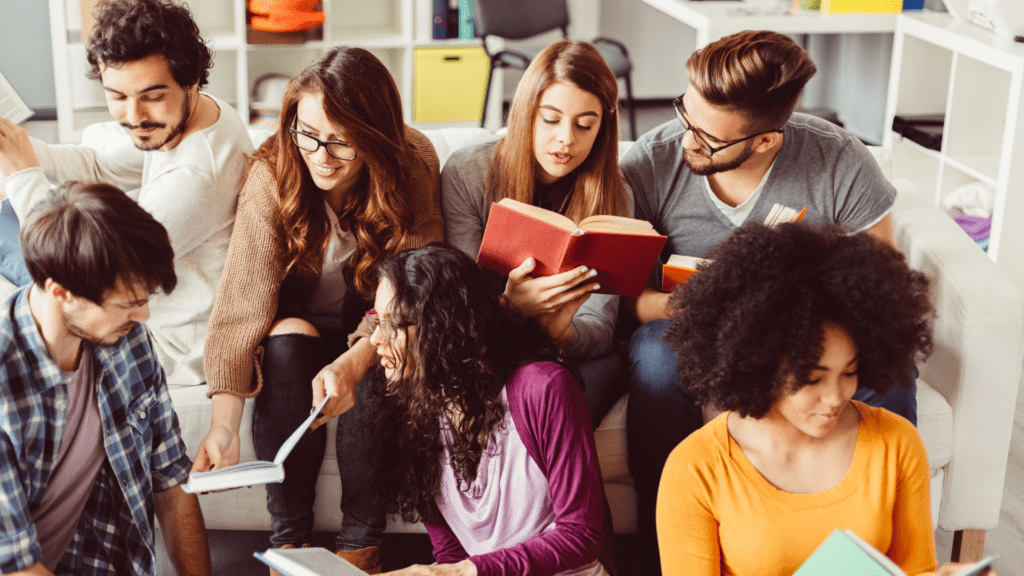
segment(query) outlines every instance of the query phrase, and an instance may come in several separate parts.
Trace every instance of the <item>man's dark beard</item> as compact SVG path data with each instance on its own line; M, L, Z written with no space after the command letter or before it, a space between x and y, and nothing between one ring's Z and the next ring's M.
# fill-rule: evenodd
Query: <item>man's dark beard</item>
M115 340L111 342L105 342L97 339L96 335L87 333L84 329L80 327L74 319L66 312L62 312L63 320L67 330L72 335L87 341L96 346L101 347L116 347L120 341L121 336L114 336ZM125 327L135 325L133 323Z
M191 102L190 93L186 90L181 119L169 133L167 137L160 143L146 142L140 143L133 138L133 141L138 149L145 151L157 150L179 136L185 131L190 115ZM120 124L127 129L144 129L142 130L162 128L167 125L159 123L142 122L137 126L133 126L129 123L123 122Z
M728 171L738 168L752 156L754 152L752 142L748 141L738 156L731 160L717 164L713 162L709 164L701 166L694 166L689 160L687 155L689 151L684 150L683 156L683 160L687 167L696 175L705 176Z

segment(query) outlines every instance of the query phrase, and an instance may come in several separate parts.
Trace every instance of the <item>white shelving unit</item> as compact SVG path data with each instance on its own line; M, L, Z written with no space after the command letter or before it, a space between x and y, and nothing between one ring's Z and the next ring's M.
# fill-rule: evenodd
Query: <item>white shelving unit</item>
M326 17L321 40L299 44L247 44L246 0L194 0L188 3L203 36L208 42L214 54L214 64L206 90L230 103L244 119L249 119L251 83L261 75L271 71L292 76L325 49L342 44L366 48L380 58L396 80L405 107L406 120L411 121L413 78L413 51L415 47L429 45L480 45L477 40L435 42L431 39L429 23L432 0L323 0L322 7ZM95 122L110 120L101 85L84 77L88 66L81 38L81 12L78 0L49 0L54 65L59 137L62 142L78 142L85 126Z
M246 27L246 0L191 0L188 4L204 38L214 53L214 64L206 90L228 102L248 121L253 80L271 71L291 77L326 49L341 44L365 48L380 58L395 79L402 98L407 124L412 122L413 97L414 49L421 46L456 46L481 45L479 40L433 40L431 25L433 0L322 0L321 5L326 17L321 40L299 44L248 44ZM61 142L78 142L85 127L92 123L110 120L101 85L84 77L88 66L81 38L81 6L79 0L49 0L58 120L58 135ZM574 16L570 32L573 37L589 39L598 36L600 0L570 0L570 13ZM502 74L496 74L492 83L490 118L501 118ZM544 37L542 43L555 39ZM491 49L502 49L496 43Z
M988 255L1024 289L1024 92L1024 44L1000 37L974 24L953 19L946 14L900 14L896 28L886 114L883 145L892 151L896 176L914 179L937 204L960 185L976 181L991 185L996 192ZM891 128L894 116L902 114L945 114L945 121L940 152L927 149L893 132Z

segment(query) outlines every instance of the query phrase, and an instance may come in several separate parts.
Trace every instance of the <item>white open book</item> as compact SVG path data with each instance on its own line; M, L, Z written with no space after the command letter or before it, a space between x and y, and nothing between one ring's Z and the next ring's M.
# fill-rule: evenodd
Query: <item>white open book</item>
M342 576L365 576L365 572L360 570L350 563L323 548L298 548L294 549L270 549L263 553L255 552L253 556L285 576L319 576L323 575Z
M196 472L191 474L187 483L182 487L186 493L195 493L229 489L260 484L283 482L284 476L283 463L313 422L321 412L330 397L329 393L314 410L310 416L294 431L282 445L274 458L273 462L259 461L241 463L223 468L204 472Z
M20 124L33 115L32 111L14 89L4 75L0 71L0 117L11 121L16 124Z

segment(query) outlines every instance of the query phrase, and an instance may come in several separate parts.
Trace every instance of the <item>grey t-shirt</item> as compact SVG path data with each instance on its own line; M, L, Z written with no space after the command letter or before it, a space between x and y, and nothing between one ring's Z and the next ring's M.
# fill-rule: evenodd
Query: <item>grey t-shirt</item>
M774 204L778 203L796 210L806 209L804 221L815 225L842 224L854 231L865 230L881 220L891 209L896 193L867 149L856 137L831 123L808 115L795 113L785 127L783 145L746 220L763 222ZM702 257L713 247L725 240L737 228L714 203L704 177L693 174L683 162L682 127L678 121L672 120L643 135L620 160L620 168L634 192L636 218L650 221L659 232L669 237L662 254L664 260L672 254Z
M41 562L47 570L54 571L74 537L84 509L96 481L100 468L107 457L103 439L102 425L97 400L94 360L88 343L83 341L79 367L74 371L66 374L67 398L65 426L59 452L39 507L31 513L42 552Z
M499 138L462 148L454 152L446 162L441 174L441 201L445 227L445 242L461 249L473 258L477 257L491 206L485 187L486 174ZM566 355L574 359L594 358L608 354L611 349L618 309L619 297L605 294L592 294L576 313L571 323L572 335L570 342L565 346Z

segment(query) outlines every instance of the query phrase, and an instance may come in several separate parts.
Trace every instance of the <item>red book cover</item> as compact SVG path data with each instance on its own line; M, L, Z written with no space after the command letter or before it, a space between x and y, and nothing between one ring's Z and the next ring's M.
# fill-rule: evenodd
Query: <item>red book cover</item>
M599 216L586 219L577 228L568 218L553 212L507 199L492 205L477 261L480 265L506 275L529 257L536 260L533 276L548 276L585 265L599 272L594 281L602 285L597 293L636 296L641 293L667 238L659 234L646 221L610 216Z

